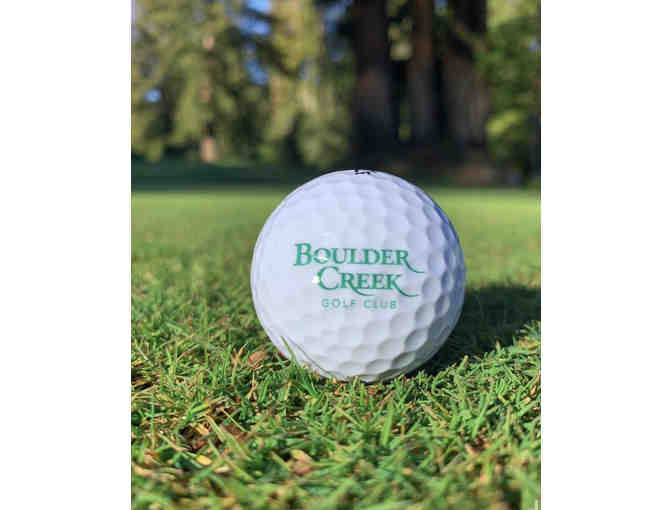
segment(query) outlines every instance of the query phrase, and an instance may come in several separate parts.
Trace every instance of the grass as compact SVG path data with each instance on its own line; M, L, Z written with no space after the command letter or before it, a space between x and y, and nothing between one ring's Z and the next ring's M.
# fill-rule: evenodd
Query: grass
M242 188L230 191L134 193L132 201L132 507L140 509L345 509L392 510L401 509L537 509L540 498L540 226L538 195L513 191L428 190L452 219L463 245L468 271L468 289L462 316L447 345L420 371L382 384L323 380L279 357L256 318L249 288L249 269L254 243L263 222L288 189Z

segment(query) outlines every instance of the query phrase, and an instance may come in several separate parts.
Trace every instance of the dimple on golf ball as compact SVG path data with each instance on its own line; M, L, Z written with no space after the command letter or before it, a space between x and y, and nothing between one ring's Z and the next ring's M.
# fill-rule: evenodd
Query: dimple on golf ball
M463 306L466 273L462 249L457 235L448 217L426 193L403 179L386 173L367 170L348 170L325 174L299 187L284 199L267 220L256 242L251 269L251 282L254 304L259 320L273 343L286 358L293 359L324 376L344 380L355 376L366 382L388 379L415 369L431 358L445 342L455 326Z

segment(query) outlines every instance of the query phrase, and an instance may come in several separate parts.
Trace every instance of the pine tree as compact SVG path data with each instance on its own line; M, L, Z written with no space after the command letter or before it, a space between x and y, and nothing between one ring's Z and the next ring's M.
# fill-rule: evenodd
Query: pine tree
M356 81L354 95L354 108L355 132L359 154L376 153L388 150L396 144L398 133L398 106L395 102L395 84L393 69L390 59L389 37L388 33L389 23L386 7L386 0L353 0L349 13L351 25L352 45L356 63Z
M439 112L436 73L433 26L434 10L434 0L411 0L412 24L412 54L408 62L408 93L411 121L411 131L414 143L421 144L436 142L440 136L438 122L438 116Z
M226 153L242 157L252 157L261 139L260 128L267 111L265 87L253 81L249 69L250 51L258 41L241 29L239 20L244 8L242 0L225 2L180 0L137 0L134 33L132 68L132 137L133 151L156 160L169 148L198 152L205 161L214 161Z
M334 64L330 59L326 46L323 14L312 0L273 0L272 8L273 27L270 42L280 64L269 72L269 86L271 102L271 116L267 132L267 156L271 159L319 166L323 167L342 158L349 150L349 139L350 117L342 85L334 77Z

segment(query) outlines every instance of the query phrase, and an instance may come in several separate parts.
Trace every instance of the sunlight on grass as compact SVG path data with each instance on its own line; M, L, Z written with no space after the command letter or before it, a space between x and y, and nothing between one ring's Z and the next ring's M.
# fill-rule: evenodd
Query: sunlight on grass
M280 358L263 331L254 313L249 286L249 270L255 239L266 218L288 191L246 188L233 191L136 193L132 199L132 508L299 508L441 509L532 508L540 497L540 209L537 195L511 191L451 191L428 189L453 222L463 245L467 267L467 293L462 317L446 346L421 370L385 383L335 382L319 378Z

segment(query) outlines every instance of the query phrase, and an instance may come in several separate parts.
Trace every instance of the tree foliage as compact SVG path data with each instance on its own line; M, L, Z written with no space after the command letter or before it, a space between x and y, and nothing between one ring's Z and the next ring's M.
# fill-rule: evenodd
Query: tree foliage
M133 151L154 160L175 149L209 161L287 163L326 167L367 151L405 150L417 145L429 146L441 158L450 151L486 150L495 163L534 174L538 171L540 111L540 1L534 0L467 0L269 0L269 9L259 12L249 0L137 0L134 24L132 79L133 86L132 131Z
M268 160L324 166L338 160L350 151L350 111L348 107L351 73L329 54L322 11L310 0L275 0L272 4L273 26L269 42L275 51L280 66L269 73L271 112L263 149L263 157Z
M478 54L479 65L488 82L492 108L492 113L488 128L490 153L498 160L516 166L529 175L539 175L541 79L541 51L540 4L538 0L490 0L490 18L486 45Z
M240 157L253 157L263 138L258 128L269 115L266 86L254 81L248 67L253 58L271 61L272 48L261 38L241 30L240 23L244 13L242 0L225 2L178 0L137 0L138 14L136 18L132 73L133 85L133 120L132 138L134 150L156 160L169 148L194 149L206 138L213 138L220 153L236 152Z

